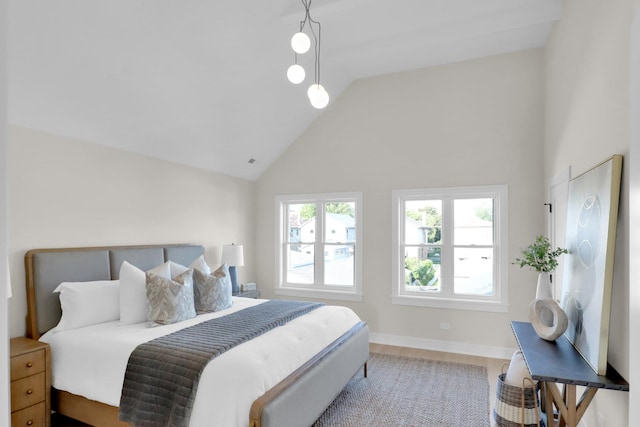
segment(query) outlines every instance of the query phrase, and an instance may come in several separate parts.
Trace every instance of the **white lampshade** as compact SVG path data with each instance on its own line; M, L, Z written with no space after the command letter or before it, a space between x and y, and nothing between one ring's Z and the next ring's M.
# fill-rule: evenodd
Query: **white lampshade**
M222 263L225 263L229 266L244 266L243 247L242 245L229 244L231 245L224 245L222 255Z
M293 35L291 39L291 46L294 51L299 54L304 54L309 50L311 45L311 41L308 35L302 32L298 32Z
M329 95L322 85L313 83L309 88L307 93L312 106L315 108L320 109L324 108L328 105L329 101Z
M289 67L287 71L287 76L289 81L294 84L298 84L304 81L306 74L304 68L298 64L294 64Z

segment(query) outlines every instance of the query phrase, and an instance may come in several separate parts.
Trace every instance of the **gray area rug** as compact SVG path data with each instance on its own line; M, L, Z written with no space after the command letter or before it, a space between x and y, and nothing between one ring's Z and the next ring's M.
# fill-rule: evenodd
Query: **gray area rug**
M490 426L489 384L485 367L447 362L427 360L372 353L368 365L368 377L364 378L361 371L355 375L341 393L313 425L313 427L397 426L432 427L485 427Z

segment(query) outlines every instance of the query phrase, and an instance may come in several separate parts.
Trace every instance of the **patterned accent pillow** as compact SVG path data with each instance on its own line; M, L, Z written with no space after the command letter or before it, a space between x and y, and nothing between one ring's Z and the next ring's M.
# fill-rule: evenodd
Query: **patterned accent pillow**
M196 268L193 273L194 281L195 307L198 314L222 310L232 306L232 287L227 264L223 264L221 267L214 271L209 275Z
M146 290L148 305L148 320L160 324L169 324L192 318L196 316L194 304L193 269L189 269L172 279L168 279L150 272L146 272Z

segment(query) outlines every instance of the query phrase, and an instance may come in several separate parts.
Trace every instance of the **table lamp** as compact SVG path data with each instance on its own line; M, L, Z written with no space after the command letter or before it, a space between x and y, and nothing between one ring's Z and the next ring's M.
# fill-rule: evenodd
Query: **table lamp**
M237 276L236 267L244 265L243 246L241 245L229 244L231 245L224 245L222 253L222 263L226 263L228 265L232 286L232 293L239 293L239 286L237 280Z

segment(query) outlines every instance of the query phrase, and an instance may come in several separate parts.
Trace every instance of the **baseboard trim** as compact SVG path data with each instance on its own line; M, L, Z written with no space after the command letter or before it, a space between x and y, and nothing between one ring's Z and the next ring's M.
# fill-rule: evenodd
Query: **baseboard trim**
M371 332L370 339L371 343L437 351L485 357L510 360L516 348L510 348L480 345L458 342L436 340L395 335L376 333Z

